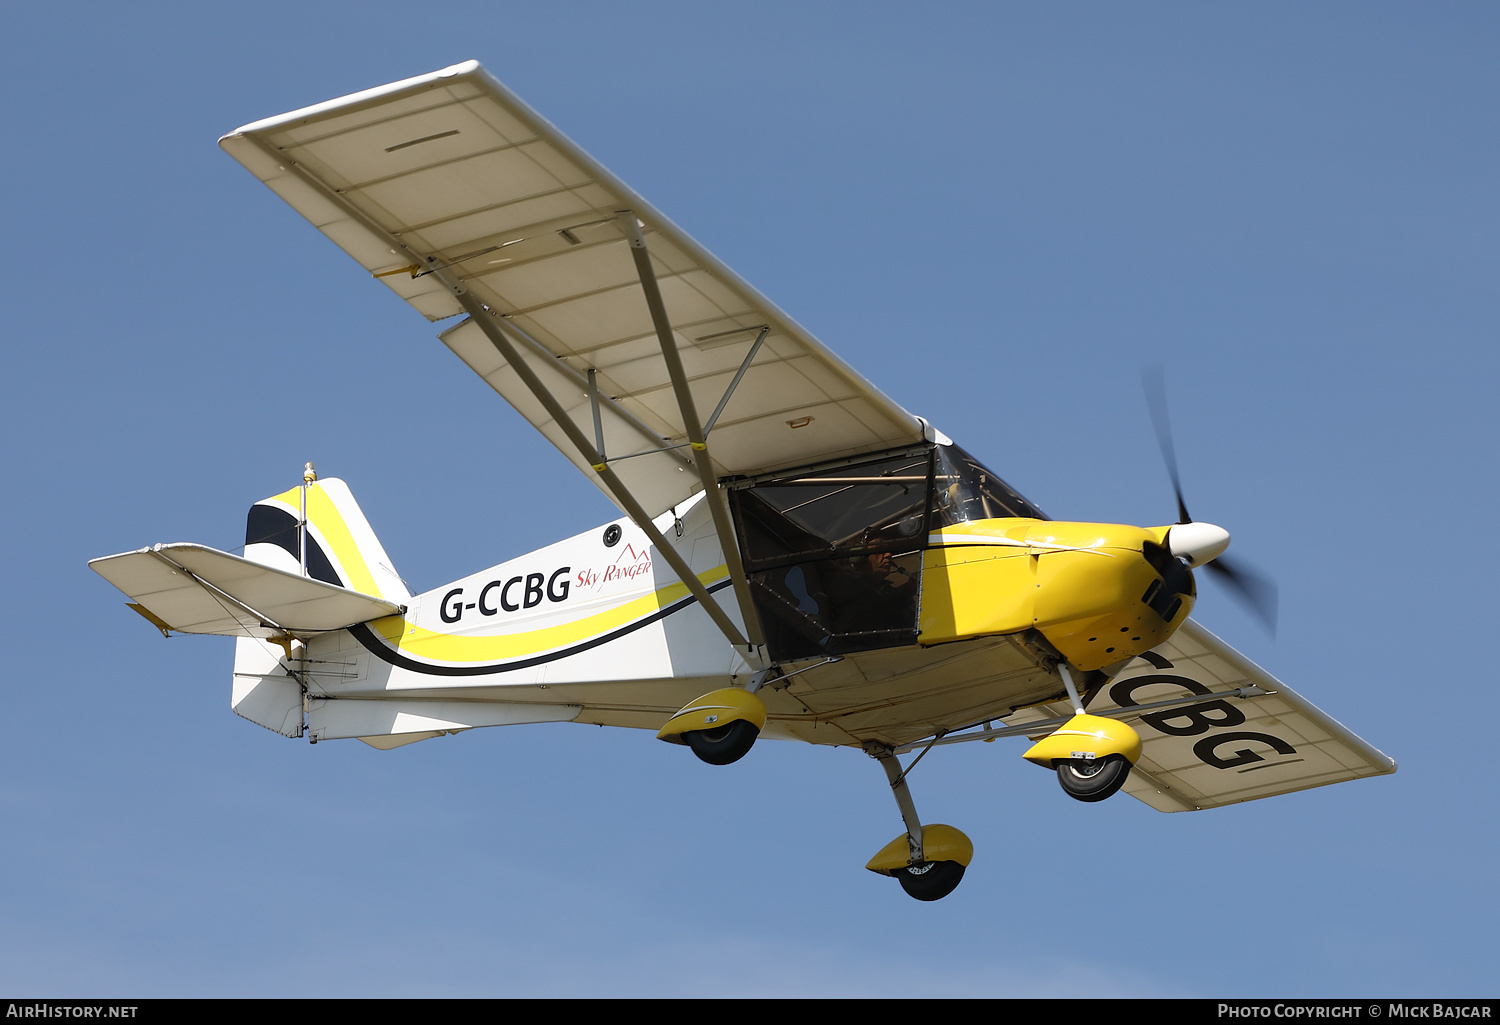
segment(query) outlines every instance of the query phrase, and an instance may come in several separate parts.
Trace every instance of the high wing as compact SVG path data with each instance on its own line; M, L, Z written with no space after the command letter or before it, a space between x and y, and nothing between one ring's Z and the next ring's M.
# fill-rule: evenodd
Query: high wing
M1190 619L1165 643L1131 663L1088 704L1088 712L1124 719L1136 727L1143 741L1143 752L1123 789L1159 811L1170 812L1217 807L1368 776L1394 773L1397 764ZM1066 704L1052 703L1019 711L1006 725L1068 716ZM1130 714L1131 707L1175 700L1172 706ZM1201 695L1205 700L1184 705L1179 700L1186 695ZM1245 688L1249 697L1222 696Z
M339 629L402 612L400 604L274 568L199 544L173 543L92 560L88 565L135 601L132 607L164 631L262 638L305 636Z
M600 471L606 464L648 516L658 515L704 487L705 477L750 474L893 448L922 440L924 427L471 61L245 126L221 139L221 146L392 290L432 321L469 313L441 339L628 513L635 513ZM667 329L675 343L698 425L690 424L661 336ZM551 409L513 364L518 358L555 401ZM695 467L694 430L711 436L703 466ZM662 301L648 305L653 275Z

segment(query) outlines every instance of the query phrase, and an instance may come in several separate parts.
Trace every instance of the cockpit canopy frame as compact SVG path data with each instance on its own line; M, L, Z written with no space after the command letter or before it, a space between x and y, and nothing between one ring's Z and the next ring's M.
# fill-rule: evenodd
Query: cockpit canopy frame
M922 556L934 531L959 523L1007 517L1046 519L1046 515L957 445L926 444L829 465L729 482L730 504L751 589L773 658L784 661L917 643Z

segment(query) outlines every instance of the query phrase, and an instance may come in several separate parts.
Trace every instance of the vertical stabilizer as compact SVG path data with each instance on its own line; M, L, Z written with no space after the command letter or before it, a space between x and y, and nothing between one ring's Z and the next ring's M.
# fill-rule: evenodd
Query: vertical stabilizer
M292 572L301 572L305 562L306 572L310 577L401 603L412 597L344 481L335 478L316 480L255 503L247 518L245 558ZM307 526L305 541L301 527L305 498Z
M310 467L305 484L253 504L247 518L245 558L278 569L307 575L315 579L404 605L412 597L346 484L337 478L315 480ZM232 707L237 714L287 737L304 735L304 698L302 684L288 671L283 660L290 653L274 643L252 638L239 638L236 651Z

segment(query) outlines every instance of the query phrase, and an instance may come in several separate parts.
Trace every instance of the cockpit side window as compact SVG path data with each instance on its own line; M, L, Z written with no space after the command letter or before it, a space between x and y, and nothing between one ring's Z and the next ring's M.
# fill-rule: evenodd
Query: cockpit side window
M957 446L932 446L846 467L809 471L731 488L730 501L755 604L773 657L785 661L917 643L922 556L931 531L948 524L1009 516L1045 518L1039 511Z
M912 549L925 543L927 509L932 469L931 451L914 455L770 481L732 492L747 568L782 564L786 561Z
M857 465L797 474L731 491L731 502L751 588L772 655L781 661L916 643L921 560L930 527L933 457L930 448Z

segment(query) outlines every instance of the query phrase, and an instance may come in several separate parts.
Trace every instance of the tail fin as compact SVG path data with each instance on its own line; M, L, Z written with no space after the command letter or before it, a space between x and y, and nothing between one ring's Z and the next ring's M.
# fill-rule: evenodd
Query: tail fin
M403 605L412 597L343 480L316 480L255 503L248 514L244 558L274 568L300 574L305 564L307 574L316 579ZM290 738L304 735L305 703L301 687L280 665L283 650L265 641L242 636L237 643L231 704L236 714ZM305 500L307 530L301 530Z
M305 567L309 577L403 604L412 596L345 483L337 477L314 481L255 503L247 517L245 558L276 568L300 573L304 564L303 503L306 502Z

